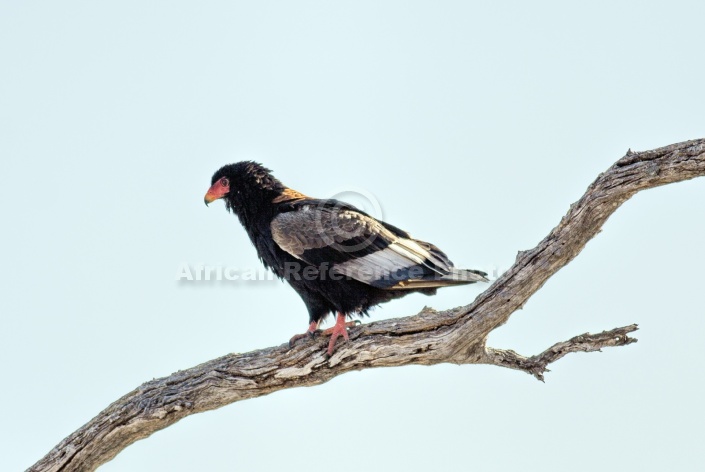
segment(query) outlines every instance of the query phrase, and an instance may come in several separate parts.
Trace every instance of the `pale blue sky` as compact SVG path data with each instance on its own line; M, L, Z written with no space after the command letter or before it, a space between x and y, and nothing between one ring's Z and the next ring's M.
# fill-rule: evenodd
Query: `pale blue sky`
M251 158L264 163L287 185L320 198L359 188L378 199L387 220L444 249L458 266L507 269L518 251L530 248L546 235L592 180L629 149L644 150L705 135L705 38L702 2L298 2L0 1L0 200L2 207L0 345L5 388L0 389L0 470L24 470L110 403L143 382L225 354L281 344L307 327L307 310L292 290L281 283L177 283L174 275L183 263L259 268L257 257L238 221L218 204L205 209L202 199L214 171L223 164ZM289 390L191 417L126 449L100 471L285 470L328 471L462 469L502 471L589 470L691 470L703 461L703 292L705 178L639 194L618 211L576 260L550 280L528 304L490 338L491 345L533 354L577 334L639 322L638 344L599 353L573 355L552 366L545 385L522 373L487 366L440 366L372 370L347 374L319 387ZM425 304L441 310L470 302L483 285L441 290L436 297L410 296L373 311L371 320L417 313Z

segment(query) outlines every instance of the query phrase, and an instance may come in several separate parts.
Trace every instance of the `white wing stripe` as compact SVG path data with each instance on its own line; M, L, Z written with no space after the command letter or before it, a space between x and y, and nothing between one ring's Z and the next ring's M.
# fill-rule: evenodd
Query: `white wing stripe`
M422 264L438 273L442 273L442 272L432 267L424 261L429 261L438 268L447 268L447 264L439 259L430 252L424 248L415 241L403 238L399 238L395 243L390 246L396 251L404 255L410 259L417 261L418 264Z
M402 240L398 240L389 246L389 250L390 249L408 260L412 261L416 264L423 264L424 258L407 249L406 245L400 244Z
M393 250L392 245L384 249L340 264L333 265L333 270L356 280L367 283L375 281L389 276L400 269L411 267L417 265L416 262L400 254Z

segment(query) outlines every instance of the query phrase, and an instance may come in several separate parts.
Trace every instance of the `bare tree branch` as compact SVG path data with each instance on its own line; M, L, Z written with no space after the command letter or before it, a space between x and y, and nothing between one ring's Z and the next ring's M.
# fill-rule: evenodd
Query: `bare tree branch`
M506 367L527 372L539 380L544 382L544 373L549 371L547 366L568 354L574 352L589 352L600 351L602 347L621 346L637 342L637 339L630 337L626 334L638 330L636 323L628 326L614 329L596 334L585 333L574 337L566 341L558 342L540 354L526 358L512 350L504 350L485 347L485 357L482 363Z
M468 364L479 363L496 365L526 371L542 381L549 364L572 352L587 352L634 342L627 334L636 330L636 325L618 328L598 334L585 334L557 344L540 354L526 358L512 351L485 347L487 334L503 324L557 271L572 260L597 233L610 215L623 203L638 191L705 175L705 138L638 153L628 152L589 186L584 196L574 204L556 227L534 249L518 253L516 263L470 305L440 312L426 308L416 316L375 322L351 329L350 342L340 344L330 360L324 354L325 339L302 343L291 349L284 345L241 354L231 354L144 384L116 401L81 428L66 438L29 470L34 471L89 471L108 461L129 445L192 414L221 407L234 402L261 396L287 388L318 385L346 372L368 368L446 363Z

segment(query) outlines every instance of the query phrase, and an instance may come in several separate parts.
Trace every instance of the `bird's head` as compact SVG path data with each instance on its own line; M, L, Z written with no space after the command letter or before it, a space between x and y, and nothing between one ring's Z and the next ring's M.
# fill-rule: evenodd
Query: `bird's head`
M204 201L207 206L214 201L225 197L230 191L230 179L226 173L222 172L225 168L223 168L216 172L212 178L211 186L204 197Z
M286 188L275 178L271 175L271 171L260 164L250 161L245 161L227 165L216 171L211 180L211 186L203 199L206 205L218 199L224 199L228 209L240 207L247 200L272 199L271 195L278 195Z

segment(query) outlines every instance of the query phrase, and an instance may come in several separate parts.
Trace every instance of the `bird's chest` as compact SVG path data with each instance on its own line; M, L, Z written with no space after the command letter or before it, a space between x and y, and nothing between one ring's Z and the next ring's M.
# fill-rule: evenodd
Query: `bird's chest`
M252 230L247 230L252 242L255 247L259 257L265 267L273 271L278 277L283 278L293 265L297 265L302 262L290 254L282 250L274 241L269 227L259 227Z

